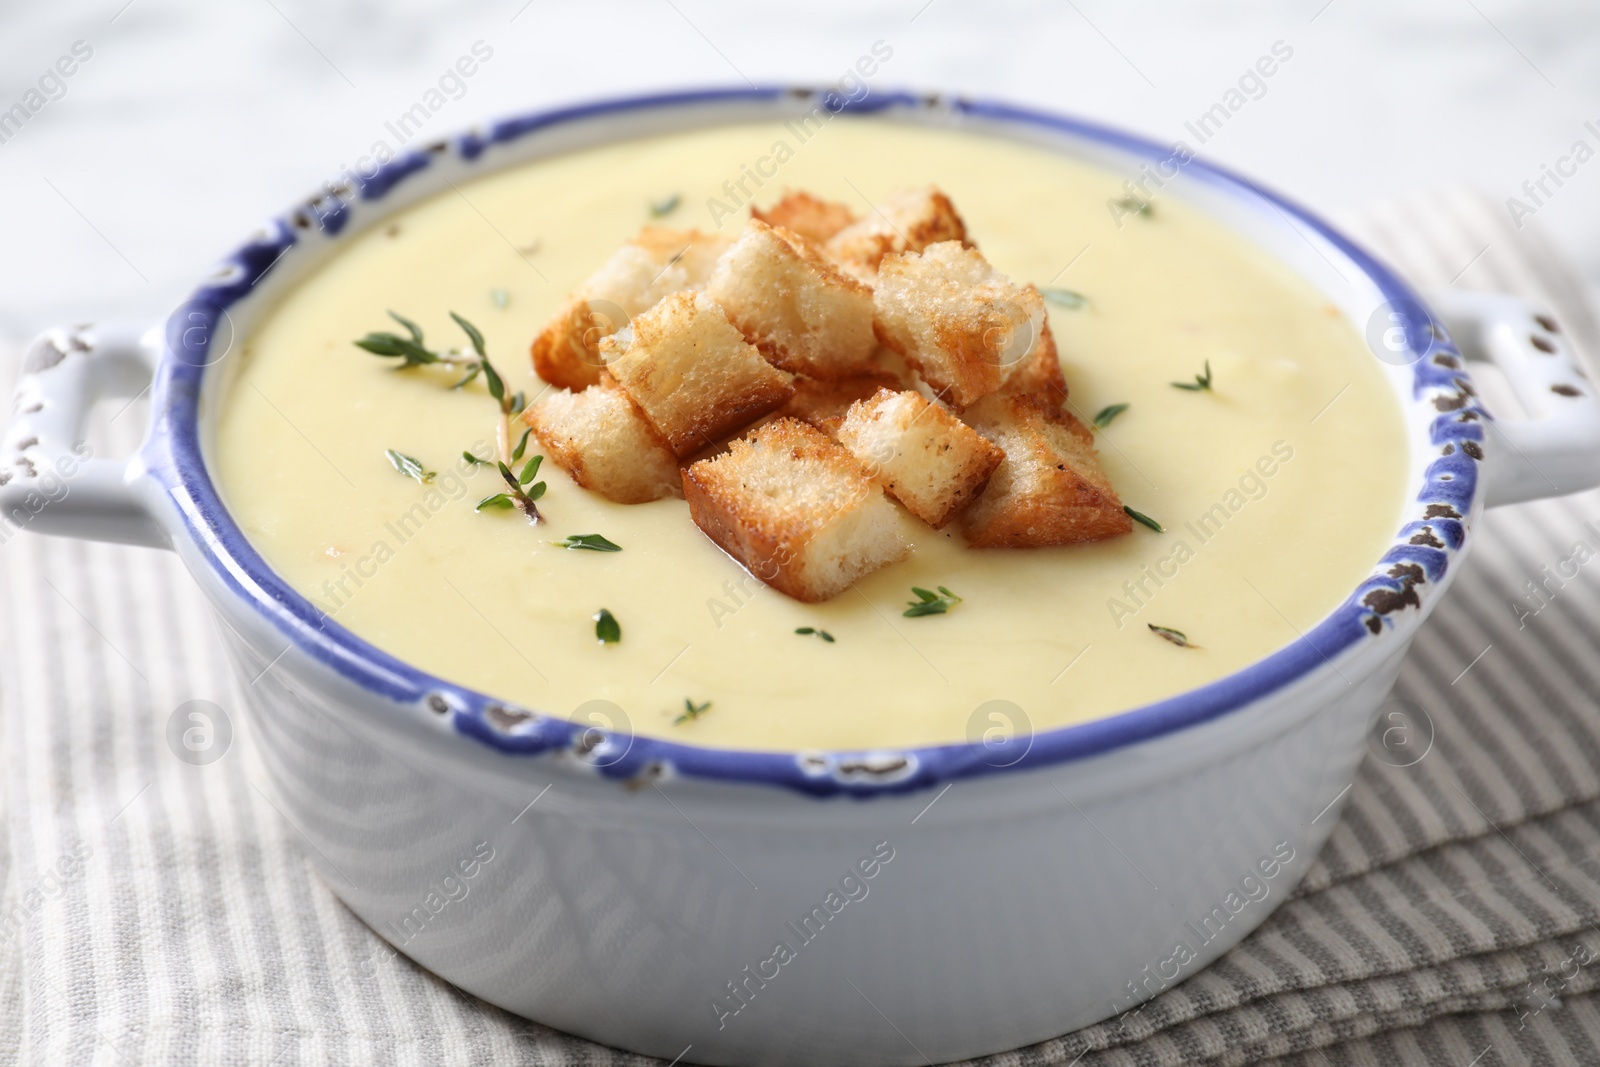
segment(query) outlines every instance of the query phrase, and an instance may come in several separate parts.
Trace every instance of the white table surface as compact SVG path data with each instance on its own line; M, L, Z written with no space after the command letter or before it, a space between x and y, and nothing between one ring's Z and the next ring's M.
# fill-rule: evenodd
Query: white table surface
M158 318L175 304L204 268L256 224L355 159L476 40L495 50L461 96L434 114L420 137L440 135L489 117L563 101L682 85L833 80L879 39L895 51L873 84L989 95L1091 116L1170 141L1278 40L1294 49L1292 60L1201 151L1208 158L1234 165L1322 210L1333 211L1411 189L1461 181L1503 200L1583 137L1600 150L1600 77L1600 6L1589 0L1319 0L1115 4L1108 0L1066 0L1045 4L951 0L816 0L780 8L717 0L462 0L430 7L415 0L211 0L103 0L48 3L0 2L0 111L11 106L78 40L93 48L93 55L0 151L0 334L16 339L61 322L118 316ZM1600 165L1590 160L1537 216L1600 292Z

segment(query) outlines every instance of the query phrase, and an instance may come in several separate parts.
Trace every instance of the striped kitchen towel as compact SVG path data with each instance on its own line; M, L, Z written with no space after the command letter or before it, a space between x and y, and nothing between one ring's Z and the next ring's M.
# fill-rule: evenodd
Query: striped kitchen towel
M241 716L223 758L202 765L176 759L166 737L175 711L191 699L238 707L209 610L170 553L36 538L0 525L0 743L9 763L0 791L0 1064L180 1064L642 1064L649 1062L550 1031L463 995L385 948L311 873L295 829L273 805ZM1468 567L1417 639L1332 839L1296 894L1243 943L1212 966L1130 1012L1067 1036L983 1061L987 1065L1179 1065L1600 1064L1600 572L1600 493L1492 512ZM1530 228L1518 232L1499 208L1467 193L1438 193L1363 212L1349 226L1420 285L1510 289L1543 301L1587 352L1600 352L1600 335L1578 282ZM132 414L112 427L127 436Z

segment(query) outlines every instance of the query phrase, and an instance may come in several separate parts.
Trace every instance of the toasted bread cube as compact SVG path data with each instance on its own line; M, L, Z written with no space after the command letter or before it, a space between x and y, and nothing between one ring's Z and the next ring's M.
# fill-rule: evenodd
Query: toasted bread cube
M906 357L933 389L952 404L963 408L1000 389L1034 348L1045 322L1044 302L1033 286L1019 287L994 268L977 251L952 241L931 245L922 252L897 253L884 259L874 293L882 342Z
M705 289L752 344L771 362L785 370L820 378L843 377L863 370L878 344L873 329L874 305L870 288L840 270L800 236L752 218L741 235L721 258Z
M887 254L909 251L921 251L933 243L955 241L970 246L965 224L948 198L934 186L894 191L868 215L831 236L824 245L824 251L854 275L870 282Z
M935 528L941 528L980 494L996 467L1004 460L1006 453L942 407L915 392L882 389L870 399L853 404L838 430L837 439L879 482L915 516Z
M853 403L870 398L883 389L900 390L904 384L900 378L883 371L870 371L864 374L828 381L800 377L794 381L795 394L777 414L797 418L837 439L837 430Z
M911 549L900 535L897 514L882 491L846 450L812 427L794 419L780 418L732 442L727 453L696 463L683 472L683 487L693 521L716 543L763 582L798 600L815 603L839 594L858 579L905 556Z
M798 234L807 240L820 245L857 220L853 211L846 204L818 199L805 192L786 192L784 197L770 209L764 211L752 205L751 216L773 227L786 229Z
M649 310L633 318L630 329L603 339L599 345L609 371L679 458L715 444L719 438L785 403L794 392L787 376L770 365L756 348L746 343L718 305L705 294L682 292L667 296Z
M980 497L962 515L962 528L970 547L1038 547L1104 539L1129 533L1133 525L1098 461L1091 431L1069 412L1057 410L1031 397L1004 394L988 397L963 414L968 423L1004 450L1005 456Z
M562 388L529 409L522 417L553 462L567 472L577 484L620 504L636 504L681 494L681 481L675 454L609 374L603 373L595 386L576 393Z
M598 350L599 340L625 327L629 319L655 305L661 298L675 291L700 288L711 273L716 260L729 243L723 238L694 231L647 226L615 252L603 266L571 294L533 342L532 356L536 373L547 383L577 391L596 383L603 363Z
M1060 408L1068 397L1068 387L1064 377L1058 350L1047 318L1032 352L1021 361L1004 386L1003 392L1031 396L1054 408Z

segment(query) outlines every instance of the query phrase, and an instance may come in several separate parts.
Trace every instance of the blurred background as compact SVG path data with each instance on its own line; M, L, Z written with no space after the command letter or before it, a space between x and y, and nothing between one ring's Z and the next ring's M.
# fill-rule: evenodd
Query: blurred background
M1234 166L1327 213L1446 184L1467 184L1502 202L1516 196L1579 267L1592 294L1600 289L1600 163L1575 150L1578 140L1600 152L1600 5L1580 0L1298 0L1122 4L1101 0L1025 3L1018 0L818 0L779 7L721 0L462 0L430 6L413 0L103 0L46 4L5 0L0 14L0 341L83 318L162 317L214 258L260 222L394 135L386 126L438 87L441 75L476 44L492 53L473 77L452 84L412 144L506 113L592 97L673 86L833 81L877 40L894 50L872 87L953 91L999 97L1119 124L1163 141L1182 137L1212 161ZM1202 147L1185 130L1278 41L1293 57Z

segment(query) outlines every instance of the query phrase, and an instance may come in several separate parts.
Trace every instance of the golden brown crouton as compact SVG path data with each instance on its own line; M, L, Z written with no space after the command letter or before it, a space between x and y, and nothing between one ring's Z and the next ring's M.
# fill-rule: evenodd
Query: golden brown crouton
M782 417L732 442L728 453L696 463L683 472L683 486L692 519L709 537L760 580L794 598L809 602L823 601L847 589L857 579L905 556L911 548L900 536L896 512L883 493L846 450L809 425Z
M942 528L954 515L975 499L1005 456L1003 451L935 402L931 402L915 392L882 389L869 400L854 403L837 431L837 439L880 483L914 515L935 528Z
M767 211L751 206L751 216L773 227L780 227L798 234L807 240L820 245L857 220L853 211L846 204L818 199L805 192L785 192L784 198Z
M873 327L874 306L871 290L836 267L800 236L752 218L741 235L721 257L704 290L769 361L786 370L821 378L837 378L862 371L877 345Z
M964 407L1001 388L1035 346L1045 321L1044 301L1032 286L1018 287L994 268L976 251L953 241L931 245L922 252L897 253L883 259L874 293L881 339L915 366L933 389L958 407Z
M968 423L1004 450L1005 456L981 495L964 513L961 525L971 547L1037 547L1103 539L1131 532L1132 523L1099 463L1091 432L1069 412L1056 410L1030 397L1001 394L987 398L963 413Z
M1021 361L1004 386L1002 392L1032 396L1054 408L1059 408L1067 399L1068 387L1063 374L1059 353L1047 318L1032 351Z
M681 292L667 296L649 310L634 317L630 329L603 339L599 345L608 370L678 456L686 456L715 443L717 439L785 403L794 392L786 375L771 366L752 345L747 344L717 304L704 294Z
M887 254L907 251L920 251L932 244L945 241L957 241L970 247L965 224L948 198L934 186L898 190L888 196L868 215L834 234L824 245L824 251L853 274L870 282Z
M853 402L870 398L881 389L898 390L904 387L902 380L887 372L871 371L864 374L828 381L799 377L794 382L795 394L777 414L797 418L832 436L836 436L836 432Z
M577 391L595 383L603 363L598 350L599 340L626 326L629 318L648 309L669 293L702 286L728 242L722 238L693 231L647 226L615 252L601 268L573 292L532 343L532 356L536 373L546 382Z
M681 481L674 453L609 374L603 373L594 387L575 393L564 389L552 394L526 411L523 418L552 461L566 471L577 484L618 503L635 504L681 494Z

